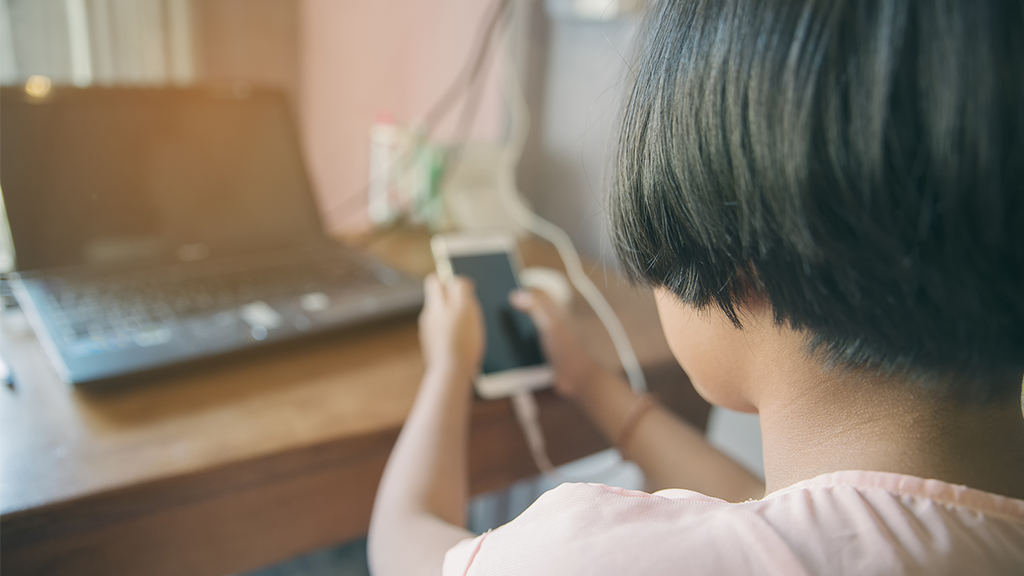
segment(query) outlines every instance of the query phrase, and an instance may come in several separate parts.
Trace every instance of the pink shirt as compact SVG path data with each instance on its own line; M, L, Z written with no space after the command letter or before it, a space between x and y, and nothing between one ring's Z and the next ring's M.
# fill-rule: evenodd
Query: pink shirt
M889 473L850 471L823 475L775 492L758 501L734 504L687 490L666 490L651 494L592 484L565 484L541 496L527 511L505 526L460 543L445 554L444 576L514 574L541 575L714 574L829 575L852 574L1024 574L1024 501L937 481Z

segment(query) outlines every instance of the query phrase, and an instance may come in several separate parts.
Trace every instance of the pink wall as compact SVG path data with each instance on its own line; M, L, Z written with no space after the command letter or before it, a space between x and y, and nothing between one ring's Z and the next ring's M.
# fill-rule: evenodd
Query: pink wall
M490 3L483 0L301 0L299 24L300 85L299 89L300 119L312 179L329 229L350 231L369 227L364 189L368 178L368 132L378 111L388 110L399 124L421 119L460 71L473 46L479 25L486 16ZM470 139L496 139L501 133L503 110L497 82L500 66L493 64ZM457 109L437 131L442 140L450 140L456 135Z

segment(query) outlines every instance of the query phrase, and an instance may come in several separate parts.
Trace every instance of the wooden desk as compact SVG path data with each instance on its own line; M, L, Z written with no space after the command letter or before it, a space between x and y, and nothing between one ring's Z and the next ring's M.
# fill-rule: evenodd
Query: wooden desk
M17 380L17 389L0 391L0 555L5 576L20 574L228 574L252 569L366 534L374 493L388 453L413 400L423 368L413 316L266 351L257 356L166 377L113 393L89 395L66 387L57 378L33 334L17 314L5 314L0 329L0 350ZM595 268L594 275L625 324L652 386L666 403L702 427L709 409L695 394L672 359L661 333L652 298ZM495 489L536 473L507 401L479 402L474 406L470 460L473 493ZM562 463L607 447L605 442L577 408L547 392L540 397L542 420L553 462ZM433 266L424 234L402 233L380 237L365 247L409 272L423 274ZM588 348L615 365L610 340L583 301L578 298L573 311ZM558 265L551 248L529 243L522 254L527 265Z

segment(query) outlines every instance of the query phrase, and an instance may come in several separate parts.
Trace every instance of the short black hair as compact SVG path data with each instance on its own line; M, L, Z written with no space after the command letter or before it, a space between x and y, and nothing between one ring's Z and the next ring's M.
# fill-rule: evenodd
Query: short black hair
M835 365L876 368L930 380L963 381L953 395L985 403L1020 393L1020 383L994 390L991 382L1024 372L1024 18L1021 1L953 0L663 0L652 5L640 36L622 120L611 207L617 255L632 279L665 287L698 309L717 305L740 327L736 305L754 294L769 301L778 323L809 331L811 348Z

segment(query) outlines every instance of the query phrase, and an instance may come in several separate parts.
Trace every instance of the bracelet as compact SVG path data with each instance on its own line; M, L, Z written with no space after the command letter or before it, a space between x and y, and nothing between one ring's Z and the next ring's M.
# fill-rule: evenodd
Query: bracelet
M630 407L623 419L623 421L614 444L620 452L625 460L628 460L627 451L628 444L637 426L644 416L653 408L657 405L656 400L653 395L649 393L645 393L637 398Z

